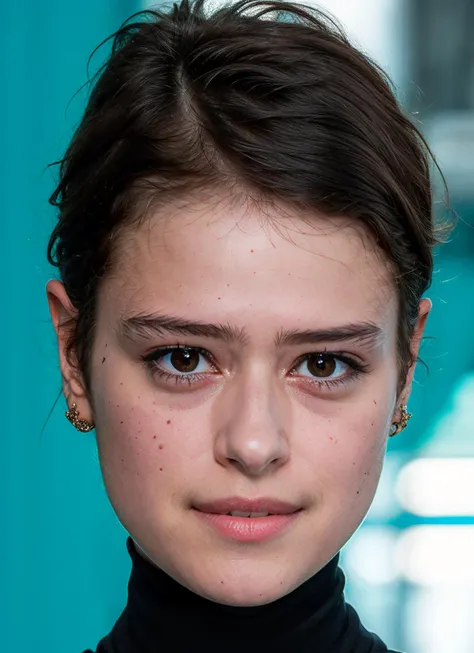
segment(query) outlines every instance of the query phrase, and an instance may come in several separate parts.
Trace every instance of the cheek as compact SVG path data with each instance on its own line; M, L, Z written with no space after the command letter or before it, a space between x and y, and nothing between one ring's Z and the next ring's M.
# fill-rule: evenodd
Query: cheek
M162 496L182 479L192 460L196 461L206 450L209 454L210 443L205 446L203 432L197 425L206 422L195 415L200 410L184 411L161 405L157 402L146 381L129 370L122 375L117 369L103 372L94 384L94 408L99 456L105 484L108 490L120 496L126 492L126 501L133 501L133 495L144 498L146 494L153 495L158 490Z
M305 434L301 438L295 437L294 450L295 457L304 463L306 476L312 478L321 503L338 512L347 509L351 512L357 504L363 511L372 500L379 480L385 454L389 421L389 401L380 399L366 399L358 406L335 406L326 410L324 417L306 414L305 418L300 420L297 430L301 434Z

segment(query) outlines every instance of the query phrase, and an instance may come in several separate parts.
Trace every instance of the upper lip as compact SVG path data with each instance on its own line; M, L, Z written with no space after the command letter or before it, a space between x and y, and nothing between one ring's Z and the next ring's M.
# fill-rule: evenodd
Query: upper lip
M272 498L256 498L230 497L209 501L205 501L194 504L195 509L204 512L218 514L226 514L233 511L250 512L267 512L271 514L291 514L301 509L301 506L284 501Z

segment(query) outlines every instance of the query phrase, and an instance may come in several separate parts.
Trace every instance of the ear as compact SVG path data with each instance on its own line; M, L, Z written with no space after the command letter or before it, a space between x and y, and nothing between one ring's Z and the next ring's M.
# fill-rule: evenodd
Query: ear
M56 279L48 282L46 286L48 303L52 321L56 332L58 344L60 367L62 378L63 390L69 409L76 403L80 418L93 423L92 409L88 397L83 377L78 365L74 351L68 352L67 345L77 317L77 311L73 306L66 292L63 283Z
M399 396L395 418L397 421L400 417L399 412L401 406L407 405L411 393L416 364L421 343L428 317L432 307L432 303L429 299L425 298L420 301L418 318L411 340L410 349L413 362L408 371L406 381L403 389Z

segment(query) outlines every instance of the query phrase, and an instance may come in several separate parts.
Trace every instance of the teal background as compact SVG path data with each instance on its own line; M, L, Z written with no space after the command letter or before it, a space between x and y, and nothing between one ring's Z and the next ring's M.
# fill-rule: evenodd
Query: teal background
M42 430L60 389L56 350L47 310L45 284L54 273L45 261L46 243L54 222L54 213L47 204L55 172L46 166L61 157L84 106L84 92L71 99L86 79L86 64L91 51L141 5L133 0L21 0L2 0L0 25L1 111L1 239L2 319L0 323L3 367L1 399L0 470L2 497L1 508L0 651L7 653L73 653L95 645L114 613L118 613L125 596L128 571L122 531L107 505L99 474L93 436L81 437L65 422L62 397L42 434Z
M62 396L54 408L60 389L55 340L49 321L44 284L53 274L45 260L46 242L56 217L47 203L55 173L47 164L61 157L84 106L85 92L72 96L86 80L86 60L96 45L141 6L132 0L17 1L3 0L0 47L2 90L1 106L1 237L2 319L0 323L3 360L0 453L1 503L0 650L9 653L76 653L93 646L110 629L125 602L129 563L125 547L125 534L110 508L102 485L93 434L79 434L65 421ZM403 436L390 442L389 456L406 461L422 452L451 399L460 377L474 371L474 228L474 202L454 194L453 205L462 218L451 244L437 255L434 283L429 295L434 305L427 331L434 338L424 346L422 355L431 370L428 375L420 368L410 407L415 417ZM393 606L387 622L377 616L377 606L371 608L369 598L350 581L348 590L358 597L357 606L367 617L369 627L385 630L393 647L406 645L398 625L404 622L403 603L407 587L392 587ZM423 520L401 512L381 519L369 516L367 524L402 530ZM444 454L474 455L474 444L466 444L466 434L452 432L451 441L444 442ZM474 524L474 515L450 519L440 516L430 522Z

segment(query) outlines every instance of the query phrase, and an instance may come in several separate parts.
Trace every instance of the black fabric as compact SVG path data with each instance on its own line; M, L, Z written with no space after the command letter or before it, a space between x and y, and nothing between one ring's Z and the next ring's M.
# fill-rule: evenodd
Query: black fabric
M110 634L99 643L95 653L243 653L391 653L378 637L368 632L361 624L356 612L344 600L343 592L345 581L337 556L317 574L290 594L268 605L248 608L224 606L202 598L185 588L141 557L136 550L132 540L128 537L127 546L132 562L127 605Z

